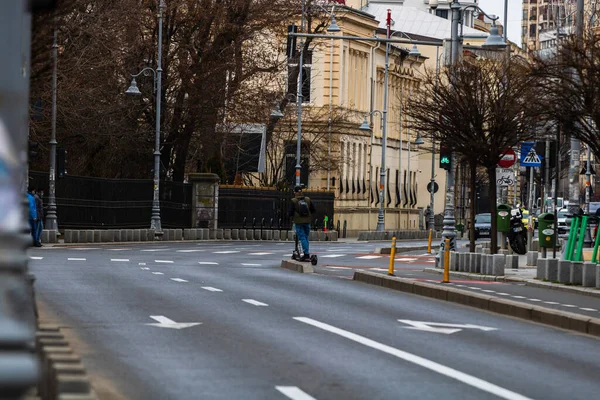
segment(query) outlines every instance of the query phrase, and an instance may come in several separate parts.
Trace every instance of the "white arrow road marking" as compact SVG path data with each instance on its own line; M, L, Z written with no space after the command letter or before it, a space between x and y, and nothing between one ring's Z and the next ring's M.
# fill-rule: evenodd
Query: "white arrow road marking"
M206 265L218 265L218 262L198 262L199 264Z
M86 261L86 258L68 258L68 261Z
M377 259L382 257L382 256L366 255L368 256L363 256L355 257L358 259Z
M163 328L180 329L186 328L202 324L200 323L178 323L164 316L151 316L149 317L159 323L147 323L146 325L159 327Z
M238 253L241 251L230 250L227 250L223 251L216 251L212 253L214 254L229 254Z
M342 257L346 255L344 254L328 254L320 256L322 258L333 258Z
M160 272L152 272L152 274L159 275L164 275L164 273Z
M187 282L189 281L179 278L169 278L172 280L178 282Z
M511 400L532 400L524 396L486 381L430 360L386 345L367 338L315 320L304 317L293 317L298 321L338 335L371 348L378 350L430 370L486 392L490 393L504 399Z
M128 262L131 260L127 259L111 259L112 262Z
M241 263L242 266L261 266L261 264L249 263Z
M169 260L154 260L156 264L157 263L173 263L173 261Z
M256 252L254 253L249 253L249 255L271 255L275 253L270 252Z
M242 299L242 301L243 301L250 304L257 306L268 306L268 304L263 303L256 300L250 299Z
M287 397L293 400L316 400L315 398L309 395L297 387L293 386L275 386L276 389Z
M450 334L458 332L464 329L478 329L484 331L490 331L497 330L497 328L488 327L468 324L458 324L444 323L426 322L420 321L404 320L398 319L399 322L412 326L408 327L403 328L436 333Z
M213 292L223 292L221 291L223 290L219 289L213 287L205 286L207 287L202 287L202 289Z
M35 260L41 260L45 257L42 257L30 256L30 259Z

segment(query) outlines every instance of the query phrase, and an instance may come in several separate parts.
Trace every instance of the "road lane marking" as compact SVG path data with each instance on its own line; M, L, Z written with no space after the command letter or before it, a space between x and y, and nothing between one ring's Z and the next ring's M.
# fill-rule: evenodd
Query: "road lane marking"
M242 299L242 301L243 301L250 304L257 306L268 306L268 304L263 303L256 300L250 299Z
M369 259L367 260L373 259L377 259L383 257L381 256L368 255L366 256L360 256L355 258L360 259Z
M74 247L76 248L72 248L72 250L78 250L82 251L89 250L98 250L99 248L80 247Z
M219 289L213 287L207 286L203 287L201 287L202 289L213 292L223 292L221 291L223 290Z
M106 249L109 251L128 251L133 249L131 248L117 248L113 249Z
M545 304L550 304L554 305L559 304L559 302L549 301L544 301Z
M242 266L260 266L263 264L249 263L241 263Z
M187 282L189 281L179 278L169 278L172 280L178 282Z
M342 329L305 317L294 317L295 320L338 335L371 348L378 350L435 372L502 398L509 400L532 400L524 396L491 383L430 360L386 345Z
M397 258L394 260L404 262L410 262L415 261L418 259L416 258Z
M249 255L271 255L275 253L270 252L256 252L254 253L249 253Z
M330 269L341 270L348 270L352 269L351 267L347 267L333 266L329 266L326 268Z
M297 387L293 386L275 386L276 389L287 397L293 400L316 400L315 398L309 395Z
M497 295L506 296L510 296L510 294L508 293L498 292Z
M322 258L333 258L342 257L346 255L344 254L328 254L320 256Z
M45 257L30 256L30 259L35 260L41 260Z
M483 289L482 292L490 293L494 293L495 291L493 290Z
M540 302L543 300L534 298L530 298L527 300L534 302Z
M148 270L151 268L147 267L141 267L141 270Z
M111 259L111 262L128 262L131 260L127 259Z
M514 298L520 299L524 299L526 297L524 296L511 296Z
M580 308L580 310L589 311L598 311L597 309L589 308Z
M576 305L564 304L560 304L565 307L573 308L577 307Z
M200 249L193 249L189 250L177 250L176 252L188 253L195 252L203 252L206 250Z
M218 262L198 262L199 264L204 265L218 265Z
M159 249L147 249L141 250L139 251L146 252L152 252L165 251L169 249L165 248L161 248Z
M164 275L164 273L160 272L152 272L152 274L159 275Z
M164 316L151 316L149 317L159 323L149 323L145 325L160 327L163 328L177 329L178 330L195 326L201 324L200 322L194 323L178 323Z
M146 265L146 263L138 263L138 265Z
M481 288L475 287L468 287L469 289L476 290L483 290Z
M173 261L169 260L154 260L156 264L157 263L173 263Z
M231 250L227 250L223 251L216 251L212 253L214 254L229 254L238 253L241 251Z
M86 261L86 258L68 258L68 261Z

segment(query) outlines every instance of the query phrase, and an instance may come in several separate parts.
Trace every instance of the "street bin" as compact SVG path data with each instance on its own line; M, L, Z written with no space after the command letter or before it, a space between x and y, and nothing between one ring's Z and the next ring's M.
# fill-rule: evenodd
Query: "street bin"
M554 247L556 242L556 238L554 234L554 229L555 217L553 213L543 213L538 216L538 227L539 247L544 248L550 248Z
M497 206L497 231L503 233L508 233L510 230L511 206L505 204L501 204Z

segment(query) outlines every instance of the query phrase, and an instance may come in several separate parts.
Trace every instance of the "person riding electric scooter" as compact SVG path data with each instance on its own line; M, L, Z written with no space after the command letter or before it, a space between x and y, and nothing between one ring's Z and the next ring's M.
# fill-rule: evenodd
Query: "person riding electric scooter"
M300 251L296 248L297 254L293 258L299 261L312 261L311 259L309 247L310 223L312 219L312 214L316 212L314 204L309 197L304 196L302 186L295 186L294 191L294 198L291 200L289 208L289 215L292 219L295 226L296 240L300 242L304 254L300 258Z

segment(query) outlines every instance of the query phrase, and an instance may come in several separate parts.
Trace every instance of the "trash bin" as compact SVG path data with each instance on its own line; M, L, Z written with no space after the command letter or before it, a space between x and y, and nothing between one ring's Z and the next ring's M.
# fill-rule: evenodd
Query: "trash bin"
M497 232L508 233L510 230L511 206L505 204L501 204L497 206Z
M551 248L555 246L556 240L554 233L554 228L555 218L553 213L543 213L538 216L538 227L539 247L547 248Z

